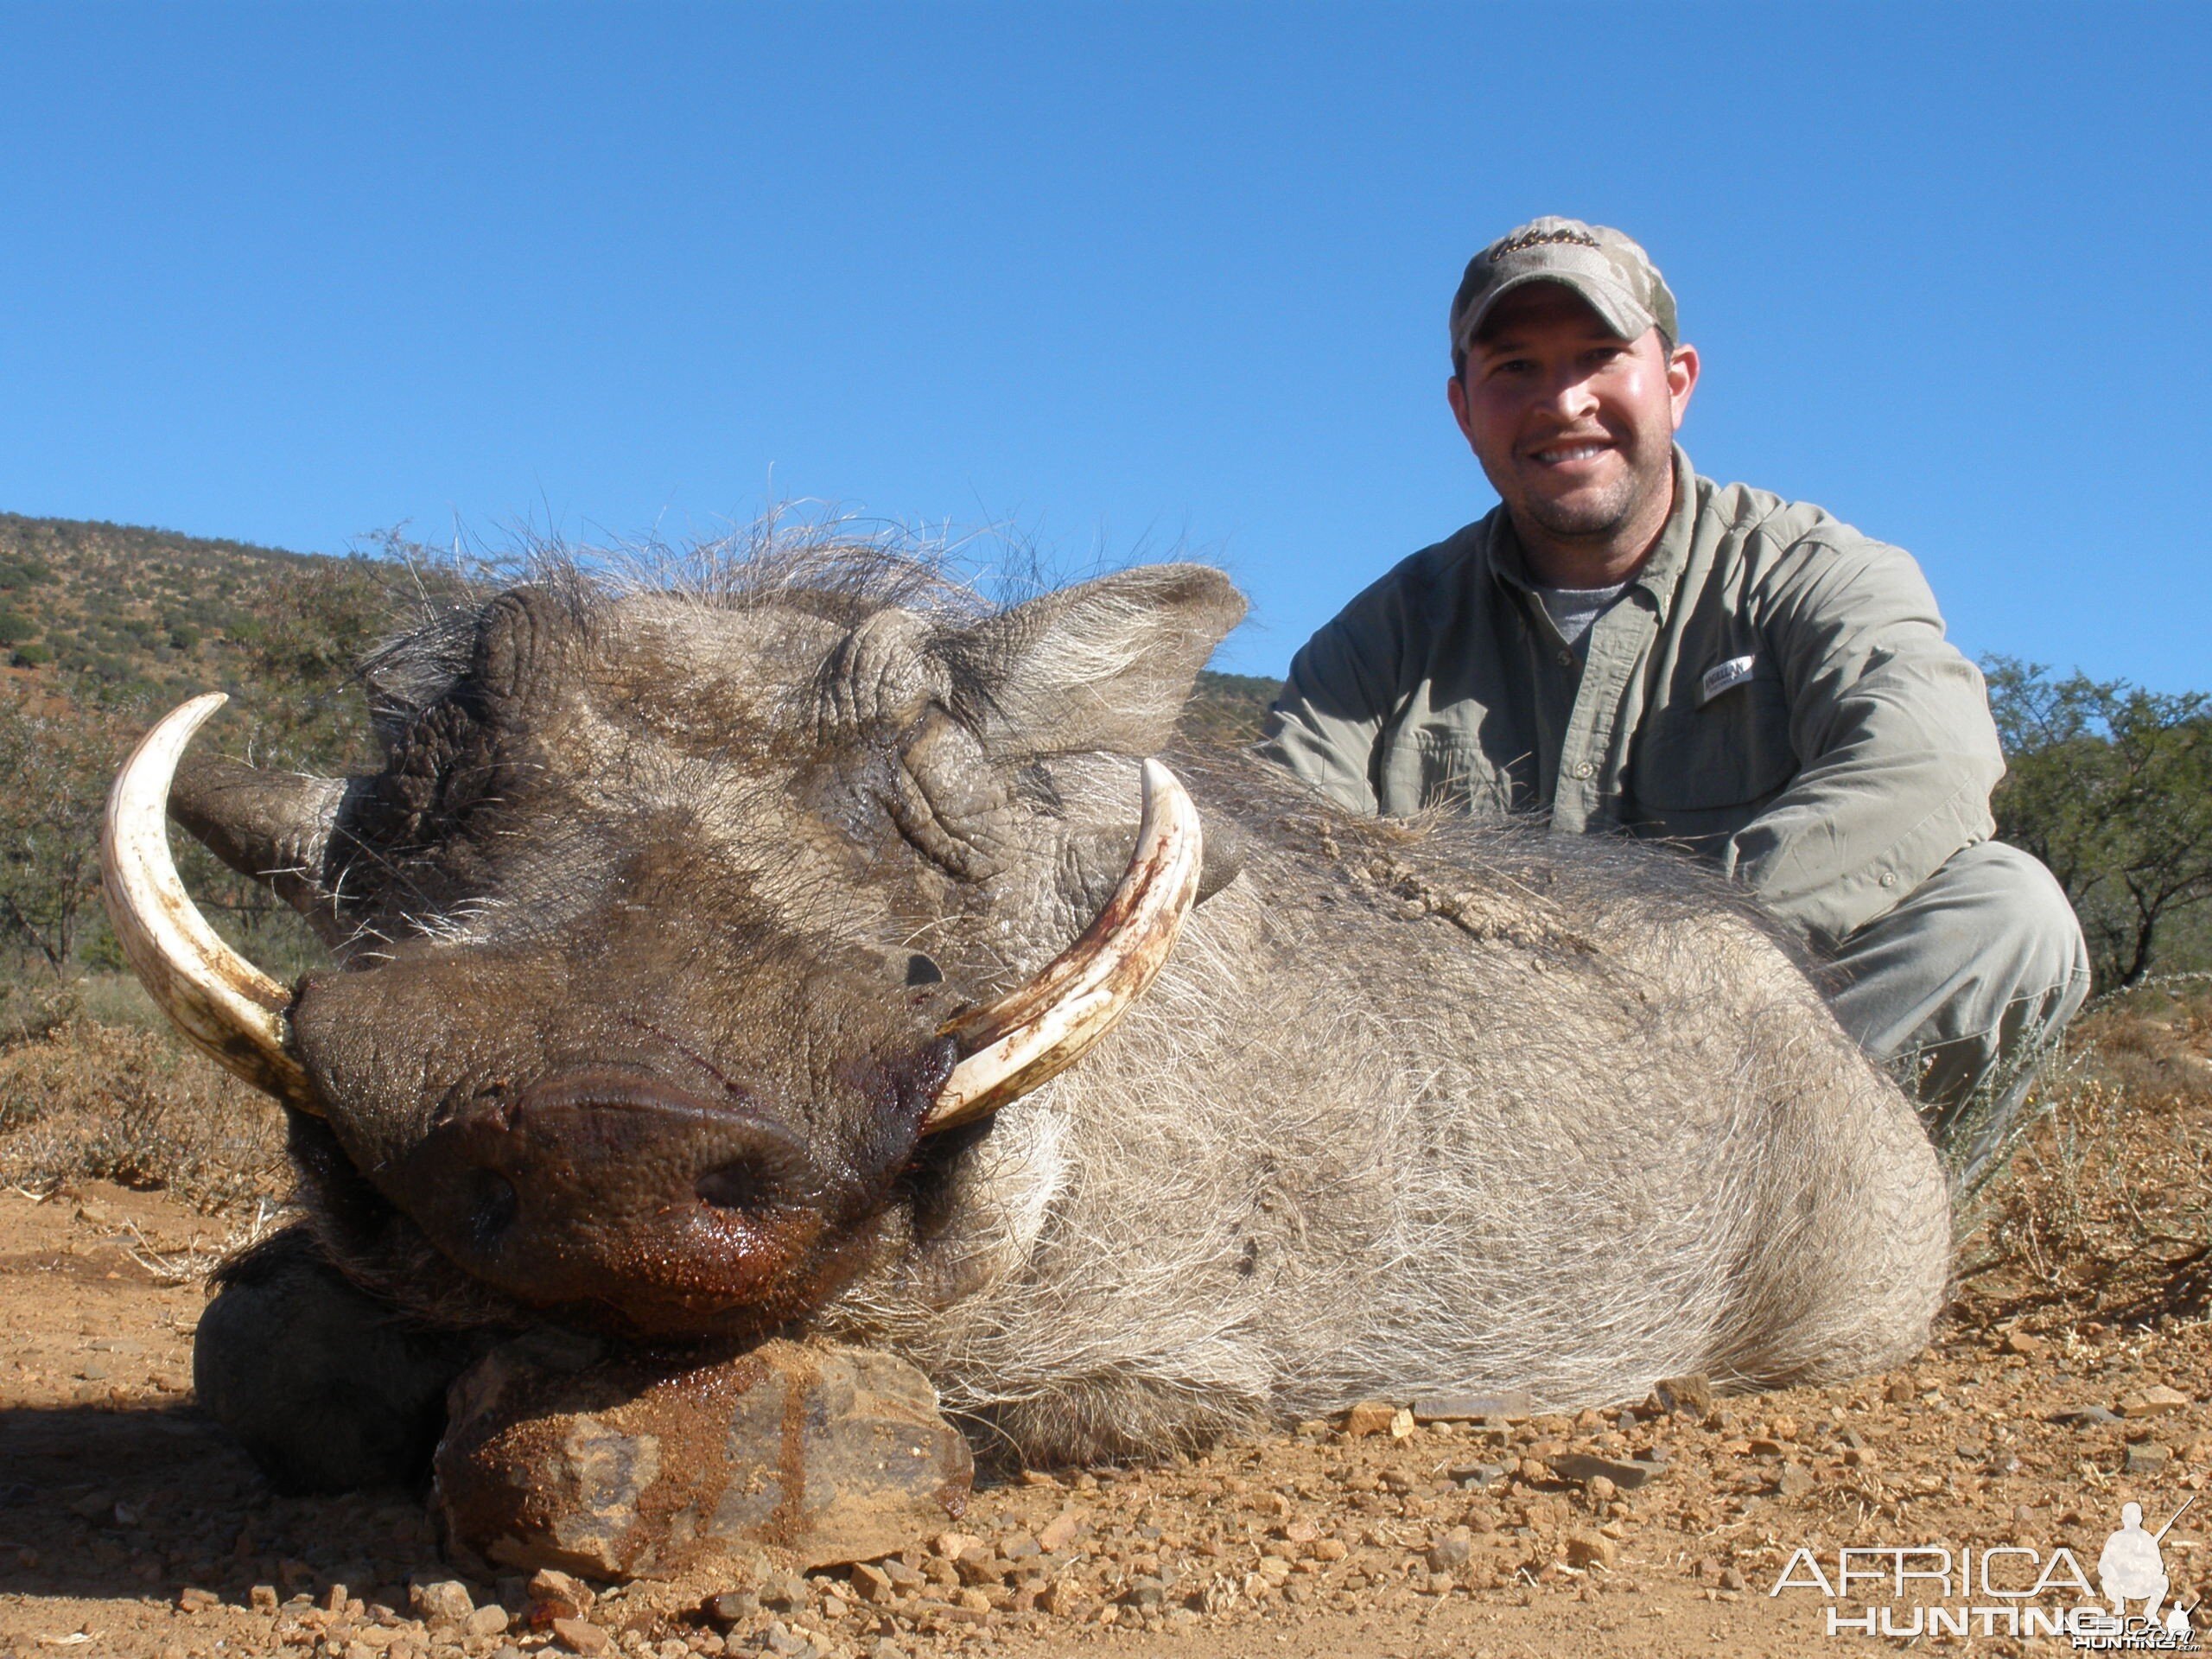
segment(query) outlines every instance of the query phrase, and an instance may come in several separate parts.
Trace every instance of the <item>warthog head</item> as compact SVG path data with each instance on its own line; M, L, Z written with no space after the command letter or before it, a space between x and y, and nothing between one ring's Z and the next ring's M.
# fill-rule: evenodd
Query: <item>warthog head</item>
M370 669L387 756L376 775L335 780L181 757L219 697L195 699L155 728L117 781L104 861L109 905L136 971L188 1037L290 1109L294 1155L333 1255L399 1300L448 1319L515 1320L538 1313L639 1335L748 1334L803 1314L836 1292L901 1225L924 1228L932 1189L999 1106L1074 1060L1156 972L1202 882L1195 810L1155 762L1197 670L1243 607L1220 574L1192 565L1137 569L994 612L913 564L868 550L815 548L723 567L693 591L619 590L559 569L410 635ZM235 868L270 882L332 944L340 965L283 988L221 944L175 881L163 807Z

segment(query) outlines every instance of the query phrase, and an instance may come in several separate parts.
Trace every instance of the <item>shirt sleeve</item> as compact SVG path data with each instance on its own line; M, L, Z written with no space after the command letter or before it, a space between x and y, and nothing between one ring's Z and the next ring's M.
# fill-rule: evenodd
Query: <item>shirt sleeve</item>
M1895 906L1959 850L1993 832L1988 798L2005 767L1980 671L1946 639L1942 618L1919 567L1904 550L1859 537L1838 542L1821 537L1793 546L1779 563L1761 630L1782 671L1799 769L1791 784L1722 849L1722 861L1776 913L1830 946Z
M1285 767L1319 791L1353 812L1372 815L1380 810L1376 760L1385 726L1402 700L1395 676L1377 671L1377 662L1396 662L1404 653L1394 618L1398 608L1384 583L1361 594L1313 637L1293 660L1287 678L1269 711L1257 753Z

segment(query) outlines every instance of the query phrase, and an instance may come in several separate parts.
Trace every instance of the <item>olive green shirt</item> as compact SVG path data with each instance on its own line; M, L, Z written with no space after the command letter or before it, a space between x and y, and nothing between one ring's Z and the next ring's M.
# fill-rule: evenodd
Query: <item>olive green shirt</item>
M1933 597L1914 559L1807 505L1698 477L1677 448L1673 512L1651 555L1576 650L1563 639L1535 594L1517 537L1503 508L1405 561L1356 598L1300 652L1270 715L1262 750L1352 810L1401 817L1439 805L1507 811L1547 810L1557 833L1617 830L1685 842L1748 884L1771 911L1829 946L1887 911L1961 849L1993 833L1988 797L2004 766L1981 675L1948 640Z

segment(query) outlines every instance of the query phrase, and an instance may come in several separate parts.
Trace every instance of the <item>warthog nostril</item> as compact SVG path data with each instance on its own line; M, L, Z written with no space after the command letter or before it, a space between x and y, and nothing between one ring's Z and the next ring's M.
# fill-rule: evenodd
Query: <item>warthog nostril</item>
M474 1173L467 1221L477 1248L491 1249L513 1222L518 1205L518 1197L512 1182L496 1172L483 1168Z
M709 1170L697 1177L694 1189L703 1202L717 1208L753 1212L772 1207L776 1200L776 1190L767 1172L753 1160L740 1160Z

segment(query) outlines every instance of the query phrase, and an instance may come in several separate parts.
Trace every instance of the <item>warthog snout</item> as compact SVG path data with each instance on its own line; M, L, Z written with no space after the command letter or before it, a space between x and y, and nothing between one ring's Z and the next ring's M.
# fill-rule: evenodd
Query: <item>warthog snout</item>
M525 1303L619 1308L623 1325L672 1333L721 1324L755 1308L772 1319L797 1278L808 1278L813 1249L855 1199L855 1172L821 1170L801 1134L738 1085L713 1099L639 1069L593 1065L556 1071L518 1090L492 1086L442 1117L391 1174L391 1186L441 1249Z

